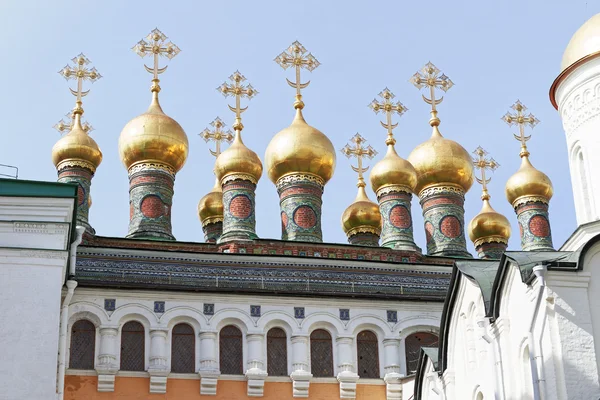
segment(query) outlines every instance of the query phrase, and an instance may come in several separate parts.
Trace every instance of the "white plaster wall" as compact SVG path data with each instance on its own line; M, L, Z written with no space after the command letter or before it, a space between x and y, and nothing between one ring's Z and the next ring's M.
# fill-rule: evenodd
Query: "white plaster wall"
M580 274L589 277L588 296L587 301L590 312L591 324L591 329L593 333L594 345L594 351L596 360L596 372L600 375L600 308L598 305L598 299L600 299L600 243L597 243L588 250L584 259L583 270ZM600 376L596 378L600 381Z

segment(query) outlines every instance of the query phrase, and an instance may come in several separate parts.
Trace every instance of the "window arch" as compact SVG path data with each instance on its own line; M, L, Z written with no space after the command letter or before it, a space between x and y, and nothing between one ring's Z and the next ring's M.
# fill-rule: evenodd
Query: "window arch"
M376 334L369 330L362 330L357 337L357 349L358 371L359 378L379 378L380 376L379 366L378 341Z
M180 373L195 373L195 334L193 329L188 323L181 323L173 326L171 341L171 372Z
M233 325L229 325L222 328L219 334L220 370L222 374L237 375L243 375L243 350L242 333L240 329Z
M438 347L438 336L429 332L418 332L406 337L405 342L406 361L407 373L411 374L416 372L417 365L421 347Z
M127 371L145 371L145 331L143 326L140 322L134 321L130 321L123 325L121 335L120 370Z
M312 332L310 336L311 366L311 372L314 377L333 377L333 358L332 339L330 333L323 329L317 329Z
M281 328L276 327L270 329L267 334L267 371L269 376L284 376L288 375L287 354L287 336L285 331Z
M530 400L534 398L533 393L533 380L531 367L529 346L527 345L523 348L522 357L522 392L521 399L526 400Z
M69 368L75 369L90 370L94 369L95 348L96 330L95 325L88 320L83 319L77 321L73 324L71 334L70 351Z

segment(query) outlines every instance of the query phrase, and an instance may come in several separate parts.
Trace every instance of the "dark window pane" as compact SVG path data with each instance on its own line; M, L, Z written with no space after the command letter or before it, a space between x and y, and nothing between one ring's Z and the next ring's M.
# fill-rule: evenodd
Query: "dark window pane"
M171 345L172 345L171 354L171 371L177 373L195 373L195 336L193 328L190 325L183 323L177 325L173 327Z
M310 337L311 357L311 373L316 377L333 377L333 362L332 339L330 334L325 330L320 329L312 332Z
M77 369L92 370L94 369L94 358L96 331L95 327L89 320L80 320L75 322L72 328L70 348L70 362L69 368Z
M269 376L288 376L287 357L287 340L285 331L280 328L271 328L267 334L267 371Z
M373 332L365 330L359 333L357 337L357 348L358 370L358 374L360 378L380 378L379 365L378 342L377 337Z
M220 364L220 368L221 374L239 375L243 375L243 355L242 332L236 327L232 325L228 325L221 329L219 336Z
M124 371L145 371L145 334L143 325L136 321L130 321L123 326L121 334L121 344L120 369Z
M407 373L411 374L416 372L417 365L421 347L438 347L438 337L434 334L426 332L419 332L409 336L405 339L406 361L407 369Z

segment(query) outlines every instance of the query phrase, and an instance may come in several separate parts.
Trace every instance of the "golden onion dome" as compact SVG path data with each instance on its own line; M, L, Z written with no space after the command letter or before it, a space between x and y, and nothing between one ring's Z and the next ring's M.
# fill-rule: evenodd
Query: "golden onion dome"
M55 166L59 168L60 164L70 162L78 162L88 166L94 171L100 164L102 160L102 153L99 147L92 137L81 127L81 117L79 113L75 113L73 125L71 131L65 135L53 146L52 153L52 160Z
M224 210L223 203L223 194L220 183L217 179L214 186L210 192L200 199L198 206L198 215L203 227L204 226L213 223L223 221Z
M415 194L419 195L422 190L435 185L455 185L460 186L466 193L473 184L473 166L471 157L467 151L458 143L449 139L444 138L439 131L436 125L434 125L432 135L430 139L416 147L409 156L408 160L415 168L417 175L417 184L415 188Z
M596 14L588 20L574 33L563 54L561 65L561 73L572 65L586 57L600 52L600 14Z
M341 219L342 227L345 233L349 236L359 232L370 232L379 235L381 231L382 224L381 219L381 214L378 205L370 200L367 195L365 189L365 183L359 184L358 193L354 201L344 212Z
M505 188L506 197L510 204L514 206L519 199L526 197L530 197L539 198L546 201L550 200L553 194L553 188L552 183L548 176L534 167L530 162L528 157L525 153L522 157L521 165L518 171L508 179Z
M383 159L376 163L370 174L370 181L372 189L376 193L381 189L390 186L403 186L413 192L417 184L417 174L415 169L410 162L400 157L396 152L393 142L387 145L387 152Z
M476 247L481 243L492 242L496 242L507 243L511 235L511 228L510 223L506 217L493 209L489 201L489 196L484 191L483 200L483 205L481 210L470 222L468 230L469 237Z
M146 112L128 122L121 132L118 143L120 158L127 169L138 162L157 162L168 165L177 172L182 168L186 161L188 154L188 141L187 136L178 122L164 113L158 101L158 92L154 90L151 104Z
M215 173L220 183L225 177L233 175L240 175L253 180L253 183L257 183L262 174L263 168L262 163L257 154L245 146L241 138L240 132L236 131L233 143L217 157L215 164Z
M335 151L333 145L327 136L315 128L307 124L300 107L296 109L296 114L292 124L275 135L267 147L265 155L265 162L270 180L275 184L283 176L294 173L311 174L320 177L325 184L333 175L336 159Z

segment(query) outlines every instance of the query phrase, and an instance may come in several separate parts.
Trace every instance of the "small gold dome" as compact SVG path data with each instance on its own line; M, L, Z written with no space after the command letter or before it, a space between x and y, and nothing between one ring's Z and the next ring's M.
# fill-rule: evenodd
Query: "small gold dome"
M140 162L158 162L168 165L177 172L182 168L186 161L188 154L188 139L182 127L175 120L164 113L158 101L158 93L153 91L153 101L146 112L128 122L121 132L118 145L120 157L127 170L134 164Z
M466 193L473 184L473 166L471 156L461 145L454 141L444 138L440 133L436 125L434 126L432 135L430 139L416 147L409 156L408 160L414 167L416 171L418 180L415 189L415 194L419 195L422 190L431 186L441 184L459 185Z
M100 164L102 160L102 153L99 147L92 137L83 130L80 121L80 115L75 113L75 120L71 131L65 135L53 146L52 153L52 160L57 169L61 163L71 161L82 161L93 168L93 173Z
M295 117L291 125L275 135L267 147L265 155L265 162L270 180L275 183L283 176L293 173L304 173L318 176L326 183L333 175L336 159L334 147L328 137L315 128L307 124L303 117L301 109L297 108Z
M507 243L511 235L511 228L510 223L505 216L495 211L491 206L489 202L489 198L484 197L482 209L470 222L468 230L469 237L473 243L477 246L482 243L491 242L496 242Z
M389 186L396 185L407 187L410 191L414 191L417 184L417 174L415 169L411 163L398 155L393 144L389 144L387 150L386 154L382 160L375 164L370 174L370 181L372 189L376 193L382 188Z
M198 212L199 218L203 226L208 224L222 221L224 213L223 200L222 202L223 195L220 183L217 179L214 186L210 192L200 199L198 206Z
M250 177L256 184L261 177L263 168L262 163L257 154L245 146L242 140L239 132L236 132L233 143L217 157L215 164L215 173L220 183L224 177L231 175L244 175Z
M547 175L533 167L529 160L528 156L523 156L520 168L516 173L509 178L506 184L505 190L506 198L513 207L516 201L523 197L538 197L549 201L553 194L553 187L551 181Z
M574 33L563 54L561 65L561 72L565 70L578 61L590 55L600 52L600 14L596 14L588 20Z
M349 236L359 232L370 232L379 235L382 227L381 216L379 206L368 198L363 185L359 185L358 193L354 201L344 212L341 219L342 227L345 233Z

